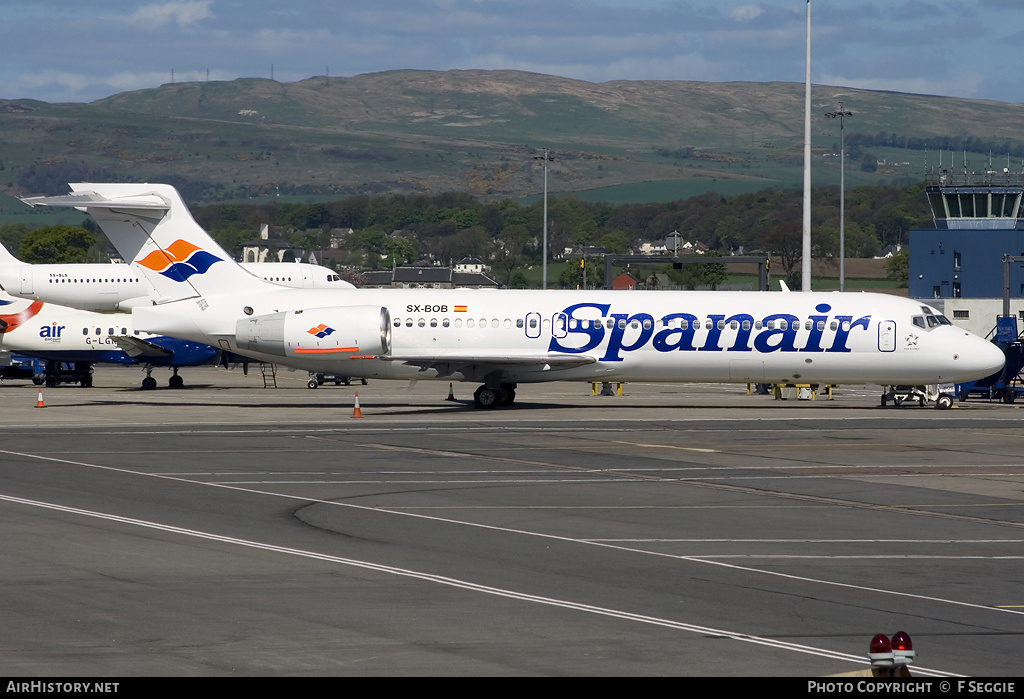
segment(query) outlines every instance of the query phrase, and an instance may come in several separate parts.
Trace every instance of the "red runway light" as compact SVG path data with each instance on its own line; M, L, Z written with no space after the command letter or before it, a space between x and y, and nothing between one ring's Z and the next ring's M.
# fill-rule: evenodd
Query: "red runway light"
M894 660L896 664L911 664L916 656L910 636L905 631L899 631L891 638L891 645L894 655Z
M891 643L889 638L883 634L876 634L870 643L868 656L873 667L892 667L894 663L894 655Z

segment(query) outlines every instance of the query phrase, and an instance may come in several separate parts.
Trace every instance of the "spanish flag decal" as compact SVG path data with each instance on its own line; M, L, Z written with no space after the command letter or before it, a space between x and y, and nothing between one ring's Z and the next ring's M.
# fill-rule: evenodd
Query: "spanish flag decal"
M465 305L455 305L454 308L454 312L459 313L463 313L467 312L467 306Z

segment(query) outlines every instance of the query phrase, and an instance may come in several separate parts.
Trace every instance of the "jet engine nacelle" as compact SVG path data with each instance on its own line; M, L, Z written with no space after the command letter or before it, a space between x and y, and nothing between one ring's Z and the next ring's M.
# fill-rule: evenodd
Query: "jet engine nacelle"
M350 356L389 354L391 346L391 324L388 309L378 306L347 306L308 309L275 313L246 318L236 322L236 342L239 349L285 357L323 358L328 359Z

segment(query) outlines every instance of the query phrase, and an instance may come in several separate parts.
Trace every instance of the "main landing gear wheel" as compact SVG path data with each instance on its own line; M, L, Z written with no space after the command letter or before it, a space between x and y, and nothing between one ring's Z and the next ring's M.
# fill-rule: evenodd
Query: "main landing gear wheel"
M474 402L476 407L480 409L493 409L499 407L509 407L514 403L516 396L516 383L506 383L495 389L490 388L485 385L480 386L474 393Z
M142 380L142 389L147 390L154 390L157 386L157 380L150 376L148 376Z
M474 402L477 408L482 409L493 409L498 407L502 399L502 391L499 389L492 389L485 386L480 386L474 393Z
M168 384L170 388L182 388L184 384L183 379L180 375L174 374L169 379Z

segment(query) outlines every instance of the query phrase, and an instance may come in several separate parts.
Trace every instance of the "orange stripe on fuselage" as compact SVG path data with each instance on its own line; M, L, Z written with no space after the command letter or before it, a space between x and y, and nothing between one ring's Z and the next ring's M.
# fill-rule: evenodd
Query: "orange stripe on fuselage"
M346 348L326 348L322 349L318 348L298 348L293 351L297 354L300 353L327 353L350 352L358 351L359 347L348 347Z

